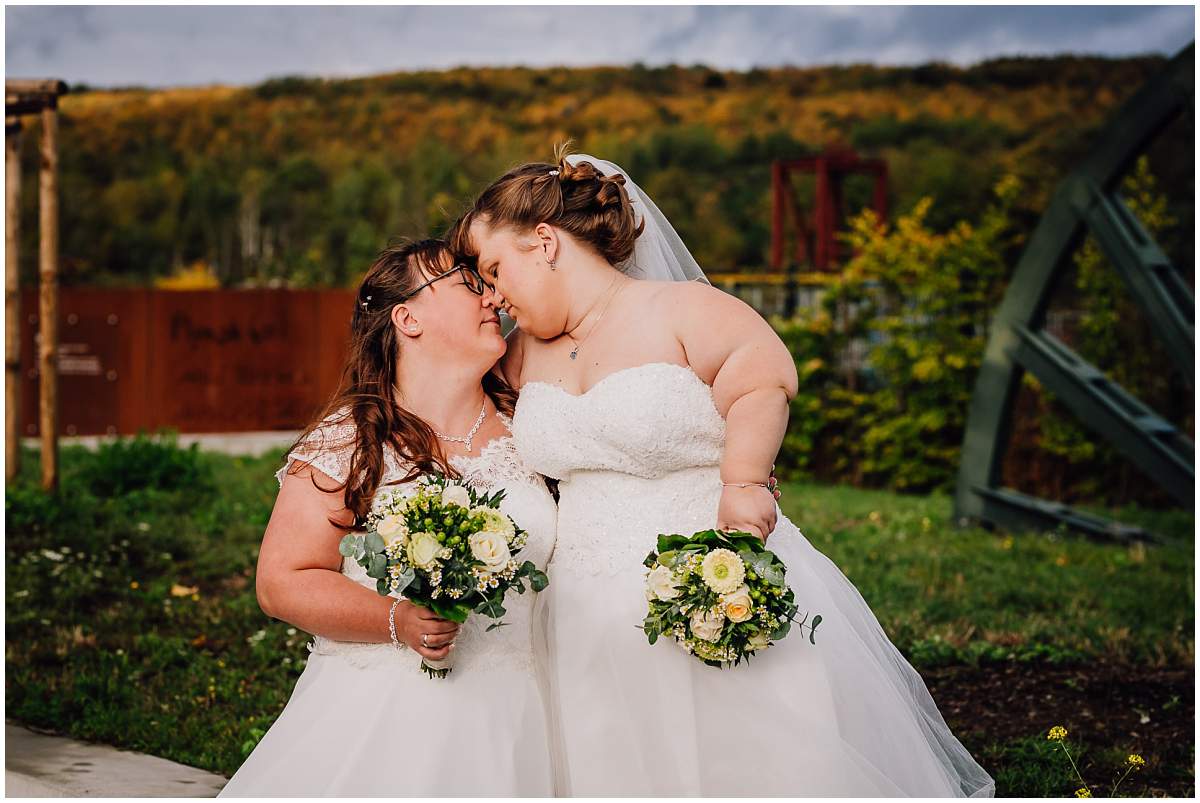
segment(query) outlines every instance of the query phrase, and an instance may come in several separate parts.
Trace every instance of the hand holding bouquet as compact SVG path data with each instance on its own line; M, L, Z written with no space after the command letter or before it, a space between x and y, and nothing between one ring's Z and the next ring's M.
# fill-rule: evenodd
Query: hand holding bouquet
M511 587L524 594L526 578L535 593L548 586L548 578L530 561L518 562L517 557L528 535L498 508L505 491L482 495L468 483L433 474L418 478L415 494L401 487L379 493L367 519L364 534L347 534L338 545L341 554L358 562L377 583L377 591L384 595L398 593L444 618L462 624L472 612L485 615L495 620L488 630L503 626L503 598ZM433 663L423 661L421 668L432 677L445 677L451 669L449 658Z
M792 590L785 584L786 568L775 554L767 550L759 538L748 533L708 530L689 535L658 535L657 550L649 554L644 563L648 570L646 596L650 607L642 627L652 645L661 634L672 635L681 647L712 667L735 665L787 635L798 611ZM815 645L815 629L823 617L804 615L797 625L809 627L809 641Z

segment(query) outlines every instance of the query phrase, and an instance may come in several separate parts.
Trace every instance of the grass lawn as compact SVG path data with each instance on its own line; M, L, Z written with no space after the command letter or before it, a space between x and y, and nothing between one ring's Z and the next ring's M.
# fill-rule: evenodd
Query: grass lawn
M1000 796L1072 795L1078 785L1067 761L1045 737L1051 725L1066 725L1071 752L1096 796L1104 795L1128 753L1140 752L1149 766L1125 781L1118 793L1193 795L1194 517L1179 511L1111 511L1112 515L1172 537L1178 547L1106 546L1059 535L1009 534L950 527L951 501L945 496L916 497L842 487L784 485L783 508L816 547L831 557L858 587L897 646L921 670L951 727L998 781ZM37 454L26 451L21 475L6 491L6 697L8 718L74 736L143 751L231 775L279 713L304 665L308 635L262 614L254 597L253 576L257 547L274 501L279 452L249 459L183 450L144 440L96 453L65 447L61 496L56 502L37 491Z

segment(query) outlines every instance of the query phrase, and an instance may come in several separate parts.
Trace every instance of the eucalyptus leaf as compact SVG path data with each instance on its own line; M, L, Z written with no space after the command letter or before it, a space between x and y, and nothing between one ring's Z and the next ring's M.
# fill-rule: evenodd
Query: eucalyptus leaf
M415 571L411 566L400 573L396 578L397 584L396 592L403 592L416 578Z
M382 595L387 595L389 590L387 581L384 579L379 579L377 583L377 592Z
M382 538L378 533L372 532L366 536L364 545L367 552L372 553L379 553L383 551L386 545Z
M782 587L784 584L784 574L775 564L768 564L759 571L759 575L767 582L777 587Z
M548 576L543 571L537 571L530 575L530 581L531 587L535 592L539 592L545 589L549 584Z
M822 620L822 615L814 615L810 628L809 638L810 642L815 645L815 630L817 626Z
M340 540L338 550L341 556L354 558L356 549L355 546L356 536L352 534L348 534Z
M385 556L381 554L373 554L370 559L369 565L367 571L368 576L373 578L380 579L385 578L387 574L387 560Z

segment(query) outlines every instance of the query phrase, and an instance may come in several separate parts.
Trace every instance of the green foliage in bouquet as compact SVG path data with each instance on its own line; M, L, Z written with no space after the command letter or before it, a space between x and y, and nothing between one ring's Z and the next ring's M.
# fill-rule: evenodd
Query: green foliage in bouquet
M708 665L721 668L731 663L735 666L789 634L792 624L809 628L809 641L815 645L815 630L823 618L805 613L798 621L794 593L785 583L786 567L774 553L767 549L759 538L749 533L708 530L690 535L658 535L657 548L643 562L648 570L646 594L649 608L642 627L651 645L663 634L672 635L681 647Z

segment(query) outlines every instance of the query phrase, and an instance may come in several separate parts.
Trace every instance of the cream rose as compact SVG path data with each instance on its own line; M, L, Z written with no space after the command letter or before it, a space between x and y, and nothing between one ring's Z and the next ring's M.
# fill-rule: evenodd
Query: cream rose
M408 531L402 516L394 514L383 517L378 524L376 529L378 533L388 545L398 540L403 544L406 540L408 535Z
M749 639L747 645L748 649L756 651L766 649L769 645L769 634L764 631L760 631Z
M734 591L743 583L745 576L745 568L742 559L735 553L727 549L715 549L707 554L704 558L701 565L701 574L704 581L709 588L719 594L727 594Z
M681 591L671 569L658 564L649 574L647 580L648 591L654 598L664 601L676 598L680 595Z
M515 536L515 528L509 517L500 511L486 506L480 506L470 509L471 516L482 516L484 520L482 531L500 535L506 543Z
M451 503L459 505L464 508L469 508L471 503L468 490L463 485L454 484L450 484L442 491L441 498L443 503L447 504Z
M725 616L718 610L701 610L692 614L690 620L690 626L693 636L706 641L714 642L719 638L725 622Z
M742 584L741 586L723 597L724 611L729 620L736 623L746 621L752 617L753 603L748 585Z
M486 530L469 536L468 541L473 557L482 562L488 571L494 573L500 571L512 557L506 541L501 534Z
M419 568L428 570L434 566L437 555L441 549L441 545L432 534L425 532L419 532L411 535L407 544L407 553L410 563Z

